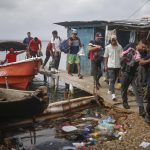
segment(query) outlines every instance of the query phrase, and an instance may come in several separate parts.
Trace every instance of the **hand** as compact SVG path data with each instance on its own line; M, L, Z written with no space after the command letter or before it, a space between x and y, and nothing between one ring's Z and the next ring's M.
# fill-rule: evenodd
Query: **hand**
M103 47L99 45L98 46L97 44L97 48L100 49Z
M108 66L104 66L104 71L107 72L108 68Z

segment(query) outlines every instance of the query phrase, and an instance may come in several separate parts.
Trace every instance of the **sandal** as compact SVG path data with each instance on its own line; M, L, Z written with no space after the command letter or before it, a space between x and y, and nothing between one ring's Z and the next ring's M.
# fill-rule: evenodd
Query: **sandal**
M68 74L68 75L73 76L73 74L69 73Z
M80 74L78 74L79 79L82 79L84 77Z

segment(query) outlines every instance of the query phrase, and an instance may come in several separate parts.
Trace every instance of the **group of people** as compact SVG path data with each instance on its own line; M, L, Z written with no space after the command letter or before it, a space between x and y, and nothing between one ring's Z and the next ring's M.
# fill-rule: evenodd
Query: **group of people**
M127 94L129 86L132 85L133 90L139 109L139 115L141 116L145 116L145 120L150 123L150 69L150 61L149 46L150 46L148 41L144 39L140 39L137 43L132 43L128 44L124 49L118 42L117 37L116 35L112 35L110 39L109 44L105 47L105 51L104 49L101 42L103 37L101 33L97 33L95 34L95 38L94 40L89 42L89 56L91 63L91 75L93 75L95 82L97 91L100 87L100 80L99 80L102 75L103 70L108 76L108 94L111 94L112 100L116 100L115 88L115 84L118 80L121 84L121 95L123 103L123 107L126 109L130 109L130 107L128 103L128 98ZM145 86L148 85L148 96L147 94L148 103L145 111L143 99L143 86Z
M121 84L121 95L123 102L123 107L126 109L130 109L128 102L127 90L131 84L136 98L137 103L139 107L139 115L145 116L147 122L150 122L150 64L150 57L149 50L150 44L145 39L141 39L136 43L130 43L124 48L119 44L116 35L112 35L110 39L109 44L104 48L102 45L102 41L103 37L101 33L97 32L94 39L89 42L88 47L88 52L89 50L88 56L90 60L91 64L91 75L93 76L97 91L101 87L100 83L100 79L105 71L108 76L108 82L109 80L108 89L108 94L111 94L112 100L116 100L115 85L116 81L119 81ZM82 46L80 39L78 36L78 32L75 28L71 30L71 35L68 39L68 44L70 48L69 51L67 61L68 59L68 74L73 76L71 68L72 63L77 65L78 76L81 80L83 77L80 72L80 56L77 54ZM46 57L42 66L43 69L51 56L54 64L55 71L58 71L61 55L60 45L62 40L55 29L52 33L52 37L47 46L46 51ZM40 53L42 48L42 44L40 39L36 37L32 38L29 31L26 38L22 42L27 45L27 57L38 57ZM16 61L16 56L21 53L25 52L25 50L20 52L14 52L14 48L11 48L10 51L6 56L5 62L11 63ZM147 94L148 104L145 112L143 101L143 86L148 85L148 96Z
M76 29L72 29L71 31L71 35L68 39L67 41L70 48L69 50L68 57L68 74L72 76L73 76L72 72L71 65L75 64L77 65L78 75L79 79L82 79L83 76L81 75L80 70L80 58L78 54L79 51L82 46L80 40L81 39L77 36L78 32ZM42 66L44 68L50 57L52 57L52 60L54 63L55 72L58 72L59 65L61 56L60 43L61 45L62 39L58 36L58 32L55 30L53 31L52 32L52 37L47 46L46 51L46 57Z

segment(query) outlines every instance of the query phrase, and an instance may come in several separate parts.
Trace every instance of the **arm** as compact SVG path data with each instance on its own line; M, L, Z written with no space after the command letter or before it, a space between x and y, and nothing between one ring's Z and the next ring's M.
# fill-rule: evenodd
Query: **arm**
M150 62L150 58L146 60L142 59L139 61L139 64L142 65L149 64Z
M15 52L18 54L16 55L21 54L27 51L25 50L23 50L19 52Z

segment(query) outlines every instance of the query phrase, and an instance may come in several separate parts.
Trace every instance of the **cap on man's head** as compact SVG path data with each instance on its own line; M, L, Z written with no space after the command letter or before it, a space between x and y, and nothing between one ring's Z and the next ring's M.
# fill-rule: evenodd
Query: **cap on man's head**
M78 33L77 29L71 29L71 33L73 34L77 34Z
M101 33L99 32L98 31L95 35L96 37L100 37L103 38Z
M111 34L111 41L113 39L117 40L117 36L113 34L112 36Z

